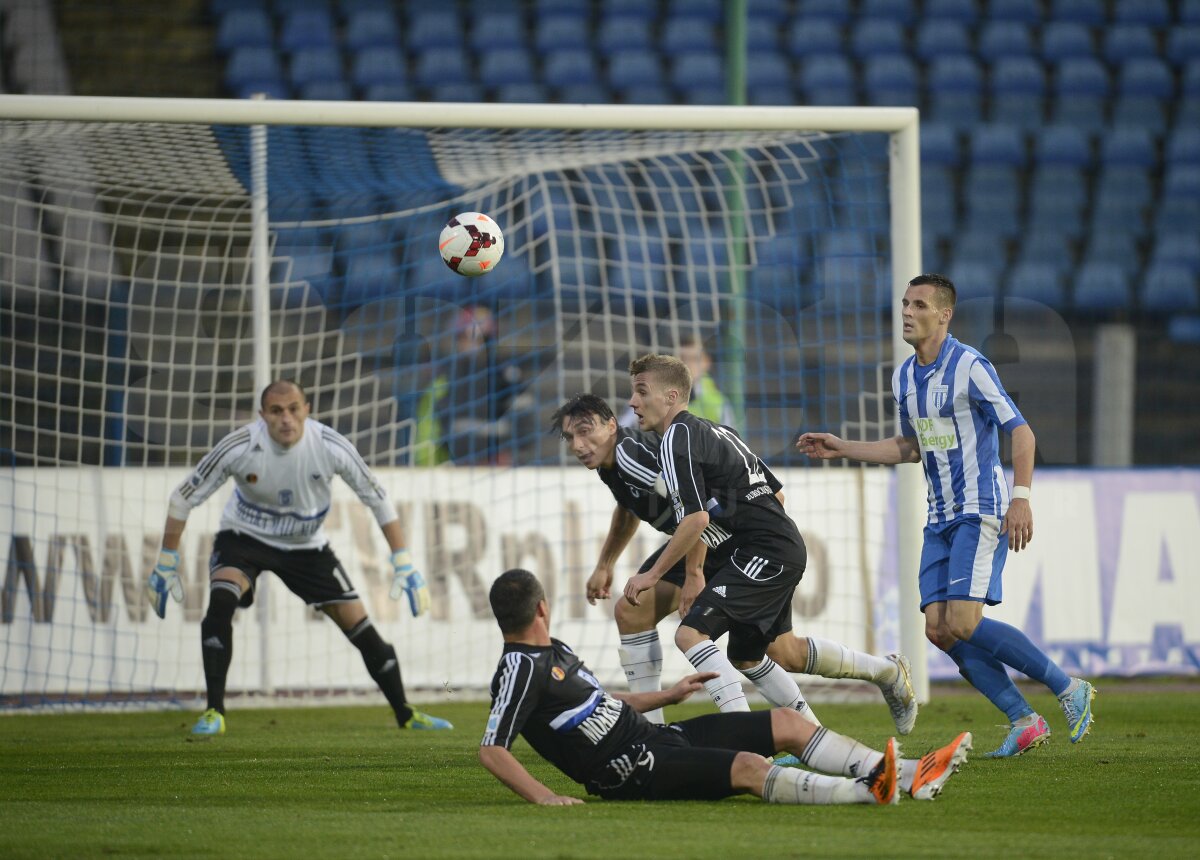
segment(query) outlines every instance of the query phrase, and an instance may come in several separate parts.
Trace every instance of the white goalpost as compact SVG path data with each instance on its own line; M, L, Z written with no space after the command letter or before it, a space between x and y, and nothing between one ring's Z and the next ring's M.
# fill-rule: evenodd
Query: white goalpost
M810 546L810 565L794 602L794 628L870 651L901 650L911 658L918 698L928 700L926 652L916 581L925 492L920 467L809 466L791 446L797 432L814 428L873 439L896 433L890 369L909 354L895 311L905 283L921 270L918 115L916 109L453 104L0 96L0 501L0 709L193 702L203 688L198 626L207 600L207 559L226 488L191 517L180 553L188 598L162 622L149 612L141 589L156 552L169 492L222 436L255 418L257 394L272 377L297 378L311 395L314 416L348 436L389 488L436 603L432 616L414 620L387 598L386 548L368 512L342 486L325 525L383 635L394 643L414 699L482 688L500 650L485 596L492 577L511 565L531 568L546 582L558 629L605 682L621 679L611 607L589 607L582 595L613 507L607 489L563 451L547 420L566 396L592 390L623 411L631 357L702 342L743 435L784 481L788 507ZM234 705L258 696L320 698L375 689L338 630L269 580L252 610L238 614L229 689ZM477 280L458 277L440 261L435 238L449 215L471 210L489 213L505 231L507 254L496 270ZM622 559L621 579L662 541L644 526ZM464 345L464 311L485 335L478 353ZM687 661L670 654L663 676L682 674Z

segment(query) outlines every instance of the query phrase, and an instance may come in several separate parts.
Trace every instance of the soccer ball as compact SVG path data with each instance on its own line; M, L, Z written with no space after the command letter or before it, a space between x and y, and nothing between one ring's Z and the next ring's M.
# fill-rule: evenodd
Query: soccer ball
M475 277L491 271L499 263L504 251L504 237L498 225L487 215L475 212L464 212L452 218L442 230L439 239L439 248L442 258L450 269L461 275Z

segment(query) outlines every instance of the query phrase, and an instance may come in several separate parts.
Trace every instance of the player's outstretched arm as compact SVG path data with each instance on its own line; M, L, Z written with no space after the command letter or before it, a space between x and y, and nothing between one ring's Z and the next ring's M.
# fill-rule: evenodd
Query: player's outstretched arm
M497 745L480 746L479 756L481 763L500 781L525 800L540 805L570 805L581 804L585 801L578 798L557 794L533 777L508 749Z
M184 599L184 589L182 581L178 574L179 555L178 549L187 520L168 515L165 522L162 541L156 564L148 577L145 591L147 598L158 617L165 618L168 595L178 603L182 603Z
M641 713L684 702L694 693L702 689L706 682L718 678L720 674L713 672L703 672L687 675L670 688L663 690L632 693L618 692L610 693L613 697L625 702Z
M900 436L872 442L843 440L833 434L816 432L805 432L798 437L795 447L813 459L828 460L842 458L860 462L888 465L920 462L920 450L916 438Z

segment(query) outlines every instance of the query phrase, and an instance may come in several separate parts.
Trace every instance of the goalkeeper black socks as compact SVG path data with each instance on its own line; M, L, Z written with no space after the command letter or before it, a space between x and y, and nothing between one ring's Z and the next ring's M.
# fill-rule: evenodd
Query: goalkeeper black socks
M368 618L365 618L345 634L360 651L369 674L382 691L395 713L398 724L402 727L411 718L413 711L407 704L398 661L394 648L382 639Z
M208 697L207 707L224 714L224 699L227 674L231 663L233 642L232 619L240 598L240 588L218 580L212 587L207 614L201 623L202 657Z

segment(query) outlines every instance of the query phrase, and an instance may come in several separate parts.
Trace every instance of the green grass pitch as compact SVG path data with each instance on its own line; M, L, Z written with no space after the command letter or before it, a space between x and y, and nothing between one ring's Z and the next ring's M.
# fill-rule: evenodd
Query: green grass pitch
M1030 696L1055 731L1050 744L1015 760L987 761L978 756L1001 741L1000 716L978 695L942 694L922 710L915 732L903 741L906 753L916 755L966 729L975 732L974 756L934 803L903 800L898 807L782 807L743 797L716 803L615 803L591 800L581 807L542 808L523 803L481 768L475 754L486 716L485 704L429 704L429 710L455 721L455 732L400 733L383 706L231 711L225 737L191 740L192 712L0 716L0 857L212 857L597 858L904 857L953 856L1021 858L1195 857L1200 836L1200 686L1181 692L1174 686L1100 681L1094 732L1077 747L1068 743L1061 714L1048 696ZM817 711L828 726L880 747L889 735L890 720L882 704L822 705ZM521 742L515 751L537 777L559 791L584 797L582 790L543 763ZM675 719L704 712L712 706L690 704L667 711Z

